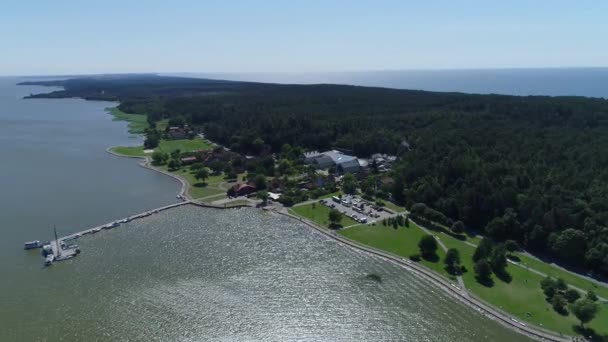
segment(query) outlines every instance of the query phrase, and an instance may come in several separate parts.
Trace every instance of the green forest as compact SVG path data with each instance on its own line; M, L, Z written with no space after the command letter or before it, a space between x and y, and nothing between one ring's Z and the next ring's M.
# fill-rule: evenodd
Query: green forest
M334 148L350 150L361 158L378 152L397 154L400 160L391 175L394 180L391 191L394 200L411 208L422 203L435 222L448 225L461 220L468 231L483 234L495 241L515 240L528 250L544 258L548 257L577 270L608 276L608 101L601 98L481 95L416 91L336 85L285 85L140 75L132 76L90 78L28 83L65 87L58 91L31 97L80 97L88 99L119 101L122 112L147 114L149 122L167 119L174 123L184 122L200 128L209 139L244 153L253 152L260 140L277 152L286 143L308 150Z

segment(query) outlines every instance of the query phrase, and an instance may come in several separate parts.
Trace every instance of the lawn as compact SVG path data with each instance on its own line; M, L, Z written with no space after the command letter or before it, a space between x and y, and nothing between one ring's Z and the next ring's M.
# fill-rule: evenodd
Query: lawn
M164 120L157 121L156 124L156 129L159 131L165 131L168 126L168 119L162 119Z
M384 206L385 207L391 210L396 213L398 213L402 212L406 210L405 208L397 205L389 201L387 201L383 200Z
M563 316L555 312L550 304L546 302L545 297L540 287L542 277L521 267L509 264L507 269L513 279L508 283L493 276L494 283L492 287L487 287L477 282L475 278L474 269L472 258L475 248L444 233L433 232L449 248L457 248L460 252L462 263L468 271L463 274L463 279L468 290L476 296L493 305L511 314L519 320L526 321L553 331L569 335L575 335L573 327L579 323L573 315ZM379 225L361 225L339 231L339 234L351 239L403 257L408 257L412 254L418 253L417 243L425 233L417 225L411 224L410 228L401 228L396 229ZM588 325L600 334L608 334L608 305L601 304L602 309L596 318ZM444 255L443 251L439 250L440 260L434 263L424 260L421 263L442 275L451 278L444 269L442 261ZM539 267L530 265L546 273L559 271L564 272L545 263ZM577 280L571 279L570 283L575 284Z
M556 267L536 259L520 253L516 254L521 260L521 264L525 265L556 278L562 278L569 284L588 291L591 290L601 297L608 298L608 288L600 285L598 285L593 282L569 272Z
M295 214L306 218L310 220L326 227L329 227L329 215L330 209L327 207L319 203L311 203L305 205L295 206L290 209L295 213ZM343 215L341 224L344 227L358 224L351 218Z
M223 175L210 176L204 183L198 180L194 176L196 172L191 170L186 167L179 169L175 171L169 171L166 165L159 167L164 170L180 176L186 180L191 186L188 192L191 197L195 199L215 195L222 194L226 194L226 190L219 188L220 183L224 182Z
M409 228L402 227L396 228L379 225L361 225L338 231L343 236L358 242L407 258L411 255L419 253L418 244L422 236L427 234L415 224L411 223ZM423 259L420 263L432 269L443 276L453 279L444 269L443 259L445 254L439 246L437 253L440 259L434 262Z
M119 121L128 121L128 129L129 133L139 134L143 134L149 126L147 120L147 116L143 114L129 114L121 111L116 107L112 108L107 108L107 111L114 116L114 120Z
M154 150L170 153L178 149L182 152L192 152L194 151L210 149L211 145L206 141L199 138L193 139L169 140L161 140L158 147Z
M460 251L462 264L469 270L463 276L466 287L477 296L491 304L513 315L523 321L530 322L550 330L571 335L575 334L572 328L578 323L575 317L571 314L565 317L560 315L554 311L550 304L546 302L545 297L540 287L542 277L519 266L509 264L507 269L513 279L509 284L493 276L494 283L493 287L487 287L477 282L475 278L472 258L475 248L444 233L438 233L439 237L448 248L456 248ZM605 304L603 309L595 320L591 322L589 326L594 328L597 333L608 334L608 308Z
M575 274L562 269L522 253L515 253L516 256L519 257L523 266L528 266L533 269L549 275L555 278L563 278L567 283L587 291L591 290L601 297L608 298L608 287L598 285L593 282ZM466 241L477 245L481 242L481 238L476 236L477 237L468 237ZM453 238L444 233L438 233L443 237L448 237L451 239Z
M196 138L191 140L187 139L179 140L161 140L158 147L153 150L158 151L162 151L168 153L178 149L182 152L188 152L209 149L210 145L206 140ZM151 156L151 154L145 154L143 146L133 146L129 147L121 146L111 148L111 150L117 153L129 156Z
M140 156L142 157L148 155L143 152L143 146L135 146L131 147L117 146L119 147L115 147L111 148L111 152L112 151L122 155L131 156Z

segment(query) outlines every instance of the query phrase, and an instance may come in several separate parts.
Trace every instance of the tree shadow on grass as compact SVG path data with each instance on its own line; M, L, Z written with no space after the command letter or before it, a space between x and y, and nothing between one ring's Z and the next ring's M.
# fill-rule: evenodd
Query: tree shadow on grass
M206 187L208 184L205 182L199 182L194 184L193 185L193 186L199 188Z
M577 333L588 339L589 341L598 342L604 342L608 341L608 335L600 335L594 331L594 329L586 327L582 327L579 325L575 325L571 328Z
M486 277L482 278L480 277L476 277L477 282L486 287L491 288L495 285L494 281L492 277Z
M434 253L435 254L424 254L423 253L422 258L427 261L432 262L434 263L439 261L439 257L438 255Z
M495 275L502 281L506 283L510 283L512 280L512 276L505 270L500 270L502 271L495 272Z
M556 308L554 306L554 311L558 313L560 315L566 317L569 315L569 312L566 307Z
M447 273L453 276L457 276L461 274L461 267L459 266L454 267L450 266L445 266L444 269Z

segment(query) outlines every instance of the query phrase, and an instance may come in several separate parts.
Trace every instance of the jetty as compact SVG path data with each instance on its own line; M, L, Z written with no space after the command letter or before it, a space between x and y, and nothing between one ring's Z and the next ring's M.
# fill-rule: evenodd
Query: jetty
M122 224L153 215L162 211L189 204L201 205L190 200L186 200L182 197L178 195L182 202L175 203L120 219L101 225L60 237L58 237L55 229L55 239L39 246L43 248L43 256L45 259L45 265L49 266L56 262L68 260L80 254L80 248L72 242L86 235L96 234L105 230L110 230L118 227Z

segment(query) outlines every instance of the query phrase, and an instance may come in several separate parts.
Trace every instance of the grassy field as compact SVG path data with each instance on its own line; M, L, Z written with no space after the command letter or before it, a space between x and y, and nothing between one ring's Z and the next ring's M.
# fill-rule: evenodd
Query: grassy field
M169 153L179 149L182 152L191 152L201 150L206 150L211 148L211 145L206 141L197 137L196 139L189 140L191 139L171 140L161 140L158 147L154 150Z
M325 227L329 227L329 213L330 209L323 205L318 203L314 203L314 208L312 203L304 205L291 207L291 210L297 215L304 217ZM357 224L357 222L346 216L344 214L342 219L341 224L344 227Z
M118 146L120 147L115 147L111 148L112 151L117 153L120 154L128 156L140 156L142 157L147 155L143 152L143 146L136 146L130 147Z
M605 298L608 298L608 288L603 286L598 285L593 282L569 272L551 265L544 262L520 253L515 254L521 259L521 264L525 265L556 278L563 278L567 283L582 289L589 291L589 290L593 291L598 295Z
M424 231L414 224L411 223L409 228L401 227L395 229L391 227L379 225L361 225L341 230L338 233L348 238L406 258L413 254L419 254L418 244L422 236L426 235ZM439 247L437 253L440 259L434 262L423 259L420 263L434 270L444 276L453 279L444 269L443 259L446 254Z
M156 129L160 131L165 131L168 125L168 119L162 119L164 120L157 121L156 124Z
M512 278L511 282L506 282L493 275L493 284L490 288L477 282L475 278L474 269L472 258L475 248L462 241L443 233L432 232L449 248L456 248L460 251L462 263L468 271L463 274L463 279L467 288L471 293L485 301L511 314L520 320L529 322L553 331L570 335L575 335L574 326L578 324L577 319L571 314L563 316L555 312L550 304L546 302L545 297L540 287L542 277L521 267L509 264L507 269ZM417 242L425 234L417 225L411 224L410 228L401 228L395 229L391 227L366 225L361 225L339 231L339 234L356 241L405 257L418 252ZM601 304L602 309L596 318L588 326L600 334L608 334L608 305ZM421 263L443 276L454 279L445 270L442 262L444 255L443 251L439 251L440 259L437 263L424 260ZM563 271L546 264L540 265L529 265L540 271L557 276ZM582 287L590 285L581 278L570 274L570 276L578 279L570 279L569 283ZM543 264L540 260L535 262Z
M161 140L158 147L153 150L158 151L162 151L166 153L170 153L173 151L178 149L182 152L188 152L208 149L210 148L210 144L204 140L199 138L191 140L187 139L179 140ZM129 156L149 156L152 154L145 154L143 146L134 146L130 147L120 146L111 148L111 150L117 153Z
M579 323L573 315L563 316L555 312L550 304L546 302L545 297L540 287L542 277L521 267L509 264L507 269L513 280L508 283L493 276L494 283L492 287L487 287L477 282L475 278L472 258L475 248L444 233L438 233L439 237L448 248L456 248L460 251L462 264L469 270L463 276L466 287L477 296L491 304L508 312L521 320L530 322L550 330L571 335L575 334L572 327ZM608 334L608 305L602 305L603 309L594 321L588 325L598 333ZM544 264L548 269L558 270L551 266Z
M129 133L138 134L143 134L145 130L149 127L147 120L147 116L143 114L131 114L125 113L121 111L116 107L112 108L108 108L107 111L114 116L114 120L119 121L128 121L128 129Z
M397 205L389 201L383 201L385 207L391 210L396 213L399 213L405 211L405 208Z
M216 176L210 176L204 183L194 177L196 172L192 171L188 168L182 168L175 171L169 171L172 173L180 176L184 178L191 186L188 192L191 197L195 199L215 195L221 194L225 194L226 190L218 187L224 180L222 175ZM161 169L168 171L167 166L162 166Z

